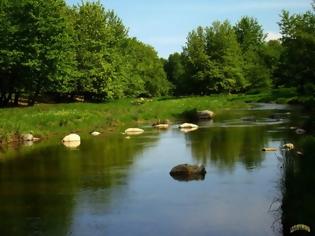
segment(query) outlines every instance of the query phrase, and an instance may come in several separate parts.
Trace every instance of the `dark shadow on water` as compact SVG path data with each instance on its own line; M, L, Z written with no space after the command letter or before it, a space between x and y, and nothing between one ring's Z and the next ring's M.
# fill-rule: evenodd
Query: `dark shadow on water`
M281 221L283 229L283 235L315 235L315 187L314 189L315 177L314 171L315 163L314 155L315 151L315 138L310 136L308 137L299 137L297 141L298 146L303 152L305 156L299 157L293 152L285 152L283 155L283 172L280 186L282 194L281 207L281 214ZM309 233L302 230L291 233L290 230L293 225L303 224L308 226L311 228L311 232Z
M187 175L174 175L170 174L171 177L175 180L182 182L199 181L203 181L205 178L205 174L201 174Z

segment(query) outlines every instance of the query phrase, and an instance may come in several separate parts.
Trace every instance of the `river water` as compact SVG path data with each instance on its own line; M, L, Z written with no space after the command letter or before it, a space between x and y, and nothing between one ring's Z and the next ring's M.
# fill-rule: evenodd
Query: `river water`
M284 220L283 197L284 193L283 184L285 151L280 148L284 143L294 142L299 138L290 128L297 116L286 106L264 105L252 109L219 111L213 122L201 122L198 130L186 133L180 131L175 124L167 130L158 130L148 126L141 126L146 131L141 135L128 138L118 131L94 137L83 134L80 147L70 149L61 145L59 137L34 145L5 150L0 155L0 223L1 235L164 235L216 235L251 236L282 235L288 230ZM168 174L171 168L182 163L197 164L204 164L207 172L204 180L194 181L177 181ZM271 152L263 152L262 147L276 147L279 151Z

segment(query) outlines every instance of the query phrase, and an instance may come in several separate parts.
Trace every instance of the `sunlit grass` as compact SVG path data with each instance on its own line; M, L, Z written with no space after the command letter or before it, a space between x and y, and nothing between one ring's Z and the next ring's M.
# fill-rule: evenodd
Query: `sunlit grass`
M97 129L103 131L110 129L121 129L127 125L138 125L152 122L158 120L163 120L168 119L172 121L178 120L184 112L194 109L199 110L207 109L215 112L222 109L231 108L239 108L248 107L247 100L255 100L255 95L216 95L214 96L200 97L166 98L146 99L140 102L136 99L125 99L102 104L84 103L56 104L38 104L32 107L0 109L0 139L10 141L12 138L24 133L32 132L34 135L44 137L56 134L62 134L70 132L88 132Z

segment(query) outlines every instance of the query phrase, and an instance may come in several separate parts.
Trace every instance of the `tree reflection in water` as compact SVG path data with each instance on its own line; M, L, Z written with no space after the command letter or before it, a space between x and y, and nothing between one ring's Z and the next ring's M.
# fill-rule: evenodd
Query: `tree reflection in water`
M304 153L304 157L300 157L294 152L285 152L283 155L283 176L281 182L281 190L282 194L281 207L281 221L283 229L283 235L313 235L315 231L315 187L314 189L315 177L314 171L315 161L314 155L315 151L315 137L304 137L299 140L300 148L302 148ZM311 228L311 234L305 231L298 231L294 233L290 233L290 228L298 224L305 224Z

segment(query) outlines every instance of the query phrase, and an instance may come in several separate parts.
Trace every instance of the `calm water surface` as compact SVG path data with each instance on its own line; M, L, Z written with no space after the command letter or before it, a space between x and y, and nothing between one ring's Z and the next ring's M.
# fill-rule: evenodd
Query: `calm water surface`
M284 152L261 152L262 147L278 147L287 142L293 142L296 137L289 128L295 115L284 107L275 107L247 110L227 110L219 112L214 121L200 123L200 129L189 133L183 133L174 126L166 131L159 131L147 126L144 134L127 139L120 132L93 137L83 136L81 146L75 149L69 149L60 144L59 138L28 147L22 147L16 150L2 150L0 157L0 223L1 235L162 235L216 235L251 236L282 235L281 208L282 191L280 186L283 173L281 158ZM204 181L175 181L168 173L173 166L183 163L204 164L208 170Z

